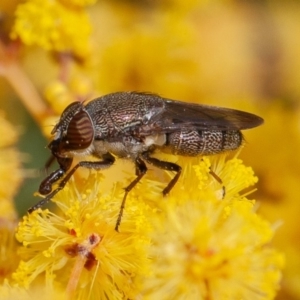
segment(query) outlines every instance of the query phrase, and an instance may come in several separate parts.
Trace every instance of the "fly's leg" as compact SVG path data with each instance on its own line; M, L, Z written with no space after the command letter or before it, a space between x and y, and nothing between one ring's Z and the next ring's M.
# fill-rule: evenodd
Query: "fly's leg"
M174 163L170 162L163 161L149 156L150 153L148 152L144 152L142 155L143 159L149 163L161 169L169 171L174 171L177 173L176 174L171 180L165 188L164 187L163 194L164 196L168 194L172 189L178 180L181 174L182 168L178 165Z
M214 171L210 169L209 173L221 186L222 184L222 200L225 197L226 193L226 189L224 185L223 186L223 182L222 180Z
M124 188L125 192L120 208L115 228L115 229L117 232L120 225L123 214L124 209L125 207L126 199L128 194L132 189L141 179L146 173L147 172L147 168L143 160L139 158L137 158L135 162L136 170L136 176L137 176L125 189Z
M40 190L40 194L46 194L51 191L47 196L29 209L28 212L30 213L48 203L50 199L54 196L61 190L62 190L71 177L79 167L84 167L84 168L100 170L101 169L107 168L114 163L115 159L110 153L106 153L108 154L103 155L103 161L81 161L76 165L65 175L66 171L61 164L61 168L53 172L41 183ZM52 185L62 177L65 176L56 189L51 192L52 188ZM70 164L72 161L70 159Z
M28 213L31 213L41 207L48 203L51 198L60 190L63 188L61 187L60 189L59 187L51 193L46 197L37 203L35 205L28 209ZM60 178L64 176L65 172L64 170L60 169L58 169L50 174L45 180L49 180L48 181L47 185L49 182L53 182L53 183L60 179ZM47 194L45 191L48 187L49 188L51 192L52 186L50 185L47 186L45 185L46 188L45 189L43 193L39 192L42 194ZM44 182L45 181L41 182L44 183Z

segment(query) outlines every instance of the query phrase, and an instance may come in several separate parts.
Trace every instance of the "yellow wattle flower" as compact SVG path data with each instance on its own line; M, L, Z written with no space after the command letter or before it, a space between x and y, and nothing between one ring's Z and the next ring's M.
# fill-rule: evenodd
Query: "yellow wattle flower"
M242 201L229 202L225 200L221 201L208 198L201 201L192 199L179 204L174 197L169 203L165 203L164 218L156 217L156 225L152 237L152 246L149 253L152 258L152 276L145 279L144 284L143 299L274 299L279 286L283 257L268 245L273 237L273 231L269 224L256 215L252 208L252 204Z
M209 158L195 159L174 157L183 168L182 176L169 195L163 198L161 192L166 183L157 180L157 173L149 171L139 184L129 193L119 232L114 230L126 183L116 185L108 192L101 192L103 182L101 172L91 172L86 182L79 187L72 179L53 199L59 209L59 213L39 210L25 217L19 225L16 238L24 245L19 251L23 260L13 275L14 282L31 290L42 283L56 290L64 290L66 295L80 299L223 299L273 299L279 286L283 261L282 255L270 246L274 231L270 224L257 215L254 208L255 202L247 199L246 189L257 181L251 168L245 167L239 158L228 159L225 154ZM157 170L168 177L173 174Z
M45 49L58 52L71 53L81 58L86 58L89 53L89 39L91 31L91 26L89 18L85 10L77 7L74 7L72 3L58 1L42 0L27 0L26 2L18 5L16 12L16 20L11 34L12 38L20 38L25 45L37 45Z
M146 250L149 246L150 241L147 235L147 224L141 225L144 219L139 216L145 214L148 205L132 200L131 205L126 212L127 216L122 219L122 231L117 233L114 229L121 202L121 198L117 195L118 191L102 195L99 191L101 183L101 177L97 173L90 175L86 185L79 191L73 182L69 184L55 197L55 201L61 211L58 215L46 210L38 210L29 215L24 217L17 230L17 239L24 245L20 250L20 254L23 259L13 276L14 280L18 285L30 288L36 285L42 279L47 286L53 286L54 290L62 285L66 293L79 299L114 299L133 298L138 292L135 280L136 274L146 274L148 259Z
M270 246L275 230L255 212L255 201L247 199L245 190L257 182L257 178L250 167L244 166L241 160L236 158L226 160L226 154L213 157L193 160L184 158L179 159L181 165L186 165L182 180L175 186L167 200L159 202L160 212L152 217L153 231L151 235L152 246L148 254L152 257L151 266L151 276L144 279L144 284L142 294L144 299L274 299L280 284L281 272L284 262L283 256ZM222 182L216 181L215 175L221 178ZM211 170L216 174L211 175Z

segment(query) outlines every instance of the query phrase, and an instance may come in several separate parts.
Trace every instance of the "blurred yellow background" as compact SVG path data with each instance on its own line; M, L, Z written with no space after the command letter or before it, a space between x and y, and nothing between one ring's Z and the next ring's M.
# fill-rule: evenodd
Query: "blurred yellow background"
M43 44L36 39L26 39L16 28L14 36L10 35L15 21L15 12L19 1L2 0L0 4L0 91L1 95L0 108L19 134L19 140L15 147L20 150L25 180L21 188L16 188L14 200L21 216L36 200L33 195L44 175L38 171L42 168L49 154L46 135L51 129L60 113L68 102L78 99L89 99L112 92L133 90L157 93L167 98L234 108L256 113L265 119L265 125L245 133L246 144L240 155L246 165L251 165L259 178L258 189L253 196L258 201L259 213L274 224L280 224L273 244L286 255L286 267L283 275L282 288L276 299L300 299L300 227L298 223L300 211L300 36L300 1L246 1L146 0L66 1L75 12L70 31L65 32L65 45ZM49 110L46 117L34 115L34 105L22 93L27 85L17 73L8 73L11 64L16 65L23 75L30 81ZM91 29L82 33L83 23L75 15L82 10L88 20L86 27ZM42 30L43 15L34 29L39 36L46 35ZM12 169L8 173L13 177L16 170ZM1 128L1 135L6 135L6 131Z

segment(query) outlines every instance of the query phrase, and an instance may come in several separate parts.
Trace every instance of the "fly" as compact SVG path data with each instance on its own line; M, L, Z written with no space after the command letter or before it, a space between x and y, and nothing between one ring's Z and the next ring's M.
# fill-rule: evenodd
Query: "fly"
M253 114L237 110L213 106L209 106L166 99L154 94L131 92L118 92L94 99L85 105L81 102L72 102L63 112L59 121L52 130L53 139L48 146L52 154L46 165L47 168L56 158L60 168L54 171L41 182L39 189L39 193L47 196L28 210L29 213L41 207L63 188L77 169L81 167L98 170L108 168L115 162L115 157L128 159L134 162L136 170L136 178L126 187L115 228L118 231L125 206L126 198L128 194L147 172L146 162L161 169L175 172L174 176L163 190L163 195L168 194L179 179L182 169L178 164L157 159L151 155L156 151L166 152L184 156L192 156L211 155L239 148L243 141L241 130L252 128L263 124L263 119ZM81 161L72 168L73 157L80 155L91 155L96 159L92 161ZM58 187L53 190L52 185L60 180Z

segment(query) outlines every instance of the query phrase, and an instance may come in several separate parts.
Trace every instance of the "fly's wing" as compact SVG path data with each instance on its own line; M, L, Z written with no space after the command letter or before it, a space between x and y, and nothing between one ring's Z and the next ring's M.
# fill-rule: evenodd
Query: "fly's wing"
M260 125L263 123L263 119L253 114L237 110L213 106L195 104L165 99L165 106L161 113L155 116L148 125L145 133L149 135L149 128L152 133L164 133L176 131L182 129L187 129L191 128L199 130L240 130L252 128ZM151 130L149 127L150 124Z

